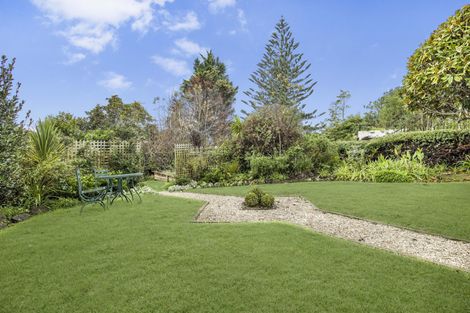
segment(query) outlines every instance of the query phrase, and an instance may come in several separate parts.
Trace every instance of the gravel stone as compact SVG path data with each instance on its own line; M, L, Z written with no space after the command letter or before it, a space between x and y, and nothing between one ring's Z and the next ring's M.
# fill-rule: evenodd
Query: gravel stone
M275 203L275 209L267 210L243 210L243 203L244 199L240 197L202 194L183 192L174 193L160 192L159 194L166 196L171 196L204 201L208 203L201 209L196 217L197 222L270 222L277 221L286 222L306 227L314 231L332 236L341 238L404 255L415 257L439 264L468 271L470 271L470 243L422 233L388 225L321 211L308 201L298 197L277 197Z

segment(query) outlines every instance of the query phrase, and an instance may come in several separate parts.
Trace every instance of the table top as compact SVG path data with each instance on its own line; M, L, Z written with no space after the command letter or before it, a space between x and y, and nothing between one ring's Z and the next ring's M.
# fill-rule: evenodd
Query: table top
M123 178L138 177L143 176L143 173L129 173L125 174L102 174L96 175L96 178L103 179L118 179Z

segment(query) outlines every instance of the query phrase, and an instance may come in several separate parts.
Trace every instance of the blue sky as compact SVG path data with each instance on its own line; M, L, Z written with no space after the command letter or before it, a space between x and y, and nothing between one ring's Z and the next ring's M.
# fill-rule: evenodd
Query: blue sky
M0 0L0 54L18 58L15 77L22 83L21 96L35 119L64 110L80 116L97 104L103 104L110 95L117 94L128 102L136 100L142 102L152 115L158 115L153 97L167 97L191 71L192 63L199 52L209 48L227 64L230 77L239 88L236 105L237 112L246 107L240 102L244 97L242 92L250 87L249 75L254 71L276 22L283 14L290 25L304 55L312 63L311 72L317 83L314 94L307 100L307 108L325 112L341 88L352 93L350 114L362 111L364 105L380 96L384 91L399 85L406 70L407 59L435 28L467 2L456 0L333 1L271 0L91 0Z

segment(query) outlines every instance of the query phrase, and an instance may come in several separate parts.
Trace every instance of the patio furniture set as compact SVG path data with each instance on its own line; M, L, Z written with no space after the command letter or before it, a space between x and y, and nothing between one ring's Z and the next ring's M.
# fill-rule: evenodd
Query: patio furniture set
M91 189L84 189L80 169L76 168L76 174L78 190L78 196L83 204L80 210L80 215L82 212L84 207L88 204L100 204L104 210L107 206L112 205L114 201L119 197L128 202L134 201L134 195L138 196L139 202L142 201L137 185L138 181L143 175L143 173L110 174L108 170L100 170L94 169L95 187ZM102 186L97 181L102 181L106 182L106 185Z

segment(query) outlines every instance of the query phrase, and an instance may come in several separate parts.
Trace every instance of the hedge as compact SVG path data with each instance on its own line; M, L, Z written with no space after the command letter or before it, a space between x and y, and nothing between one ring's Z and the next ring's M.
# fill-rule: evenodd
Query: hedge
M379 155L383 155L387 157L394 156L396 148L400 152L409 151L413 153L418 149L422 150L425 156L425 162L430 165L441 164L453 165L465 159L466 155L470 155L470 129L464 130L443 130L421 131L408 132L398 133L367 141L339 142L339 152L342 158L356 158L361 157L372 160L377 159Z

